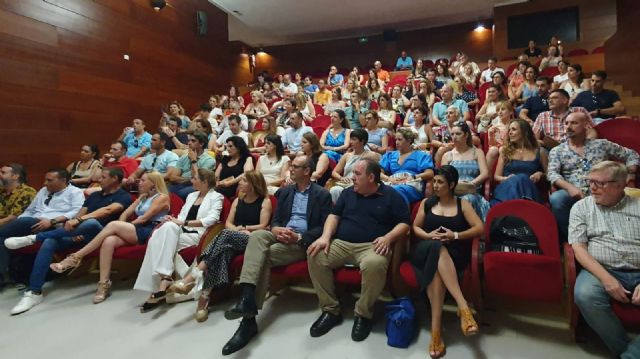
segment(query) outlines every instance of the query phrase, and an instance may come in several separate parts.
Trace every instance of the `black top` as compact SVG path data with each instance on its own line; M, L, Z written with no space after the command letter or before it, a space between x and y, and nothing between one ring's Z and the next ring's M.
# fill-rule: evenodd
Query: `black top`
M236 207L236 211L233 224L237 226L248 225L256 225L260 223L260 219L261 207L265 197L258 197L254 202L248 203L242 199L238 199L238 202Z
M195 205L195 204L191 206L186 217L185 222L187 221L194 220L197 218L197 214L200 207L200 205Z
M612 107L615 102L620 101L619 95L613 90L604 89L595 95L592 91L584 91L578 94L577 96L571 104L572 108L577 106L582 107L591 112L600 109L606 109ZM612 118L616 116L610 115L601 114L599 118Z
M244 171L244 165L246 161L246 158L240 158L234 166L230 166L227 164L231 161L231 157L225 156L221 161L222 169L220 173L220 180L223 180L227 178L240 176ZM229 198L235 197L238 185L236 184L228 187L218 187L216 190L220 193Z
M188 135L185 133L178 133L174 136L178 139L178 141L185 145L189 144L188 143ZM166 141L165 145L165 149L171 151L175 149L176 149L176 147L172 139L170 139Z
M331 177L332 169L330 165L325 172L323 174L316 182L320 186L324 187L326 183ZM323 153L324 152L320 152L316 154L313 154L311 158L312 162L312 167L314 171L317 166L320 157Z
M371 242L378 237L385 235L400 223L410 224L410 215L408 206L400 194L391 187L381 183L377 192L366 197L353 191L353 186L346 189L341 193L331 214L339 216L340 220L334 237L348 242L357 243Z
M528 48L522 52L527 55L529 56L527 57L537 57L542 56L542 52L540 48L536 47L533 50L533 51Z
M425 213L424 222L422 228L428 233L439 228L441 226L449 229L454 232L461 232L471 228L465 218L462 210L461 199L457 197L457 211L456 215L451 217L436 215L431 211L432 207L429 207L429 201L425 201ZM445 245L457 269L463 268L470 262L471 248L472 240L453 240L445 244Z
M123 206L123 210L129 207L132 202L131 195L121 188L110 194L106 194L102 191L93 193L86 198L83 207L87 207L87 213L90 213L104 207L106 207L114 203L118 203ZM118 219L122 211L118 212L115 212L106 217L99 218L98 220L103 226L112 221Z
M540 113L547 111L549 111L548 100L548 96L543 98L539 96L532 96L527 99L522 109L527 109L529 118L535 121Z

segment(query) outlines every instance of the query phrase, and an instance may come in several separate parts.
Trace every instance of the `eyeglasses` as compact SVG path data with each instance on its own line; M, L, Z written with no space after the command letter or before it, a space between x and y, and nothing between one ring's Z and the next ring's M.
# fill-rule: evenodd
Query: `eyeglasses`
M44 203L45 206L48 206L50 202L51 201L54 194L55 193L49 193L49 194L45 200Z
M613 183L617 182L613 180L605 181L599 181L591 179L587 179L587 182L590 187L592 186L596 188L600 189L606 186L607 183Z

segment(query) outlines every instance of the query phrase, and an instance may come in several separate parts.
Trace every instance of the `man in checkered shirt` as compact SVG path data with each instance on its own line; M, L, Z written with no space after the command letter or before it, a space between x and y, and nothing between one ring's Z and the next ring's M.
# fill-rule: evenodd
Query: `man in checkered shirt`
M621 322L611 308L611 300L640 307L640 198L633 198L625 194L625 184L627 180L627 168L622 164L611 161L603 161L592 167L587 179L592 195L577 202L571 209L569 227L569 242L574 250L576 259L583 268L578 276L574 289L575 301L586 321L601 338L616 357L625 358L640 358L640 336L631 342Z

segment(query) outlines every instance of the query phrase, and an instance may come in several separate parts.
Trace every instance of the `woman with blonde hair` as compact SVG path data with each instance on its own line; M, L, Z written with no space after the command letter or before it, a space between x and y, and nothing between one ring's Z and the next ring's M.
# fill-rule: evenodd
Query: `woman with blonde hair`
M316 116L315 109L311 100L304 92L298 92L295 96L296 105L296 109L300 111L303 116L304 120L309 122L314 120L312 119Z
M266 229L271 218L272 208L267 189L267 185L261 173L255 169L245 173L239 184L240 195L233 202L223 230L215 237L201 255L197 266L183 279L173 284L167 291L183 294L189 293L194 287L197 292L202 291L199 298L195 317L198 322L204 322L208 317L209 293L213 290L223 288L229 284L233 279L229 277L229 267L233 256L244 251L249 240L250 233L257 230Z
M277 122L275 117L271 116L266 116L261 119L262 126L261 130L250 133L252 146L250 149L251 152L264 153L265 151L266 137L269 135L277 135L283 137L285 133L284 128L277 126Z
M139 196L120 216L118 221L108 223L96 237L80 250L67 256L62 262L50 264L50 268L57 273L62 273L70 270L74 270L81 265L82 258L100 248L100 279L96 293L93 299L94 304L102 303L110 294L111 288L110 273L111 269L113 252L118 248L124 246L130 246L146 243L153 230L169 212L170 206L169 194L162 175L158 172L144 173L138 184ZM133 214L137 215L135 219L128 221Z
M246 107L243 113L245 115L252 117L250 128L254 127L256 122L269 114L269 109L265 102L265 98L263 94L259 91L251 91L251 101Z
M175 218L169 215L163 218L163 222L152 234L146 250L144 259L134 286L134 289L152 293L148 299L141 308L141 313L153 309L164 302L167 296L166 290L173 281L172 274L176 271L182 277L187 274L188 266L177 253L184 248L197 245L206 229L219 221L222 210L224 197L215 191L215 175L213 171L200 168L191 180L195 191L188 195L179 215Z
M509 101L502 101L497 106L497 112L498 116L493 120L487 131L489 148L487 152L487 162L489 171L491 171L499 154L499 149L508 141L508 127L513 118L514 109L512 103Z

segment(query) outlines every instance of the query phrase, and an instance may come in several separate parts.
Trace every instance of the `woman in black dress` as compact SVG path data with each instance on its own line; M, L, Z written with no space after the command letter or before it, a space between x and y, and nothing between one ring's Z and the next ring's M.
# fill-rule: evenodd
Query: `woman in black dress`
M248 242L250 233L254 231L267 228L272 214L272 208L268 193L267 186L263 176L259 171L251 170L242 177L239 182L240 196L234 200L223 230L216 236L201 254L199 264L187 275L180 281L176 282L169 288L167 292L176 292L182 294L187 294L196 286L198 291L202 289L196 313L196 320L200 322L205 321L208 316L209 293L213 289L219 289L229 284L233 278L229 278L229 266L235 254L244 252Z
M413 231L416 237L421 240L414 249L411 260L420 286L420 292L425 291L430 301L432 322L431 327L432 334L429 353L432 358L442 357L446 351L441 336L441 317L445 294L449 291L458 305L462 331L465 336L477 334L478 326L462 293L458 281L458 273L462 273L470 261L472 239L482 234L483 224L470 203L453 195L458 179L458 171L452 166L446 165L436 170L433 180L433 190L434 196L423 201L413 224Z
M250 171L254 169L253 160L248 147L242 138L236 136L232 136L227 139L226 144L228 155L221 159L220 164L217 168L215 173L217 186L216 191L231 199L235 197L239 182L245 172Z

